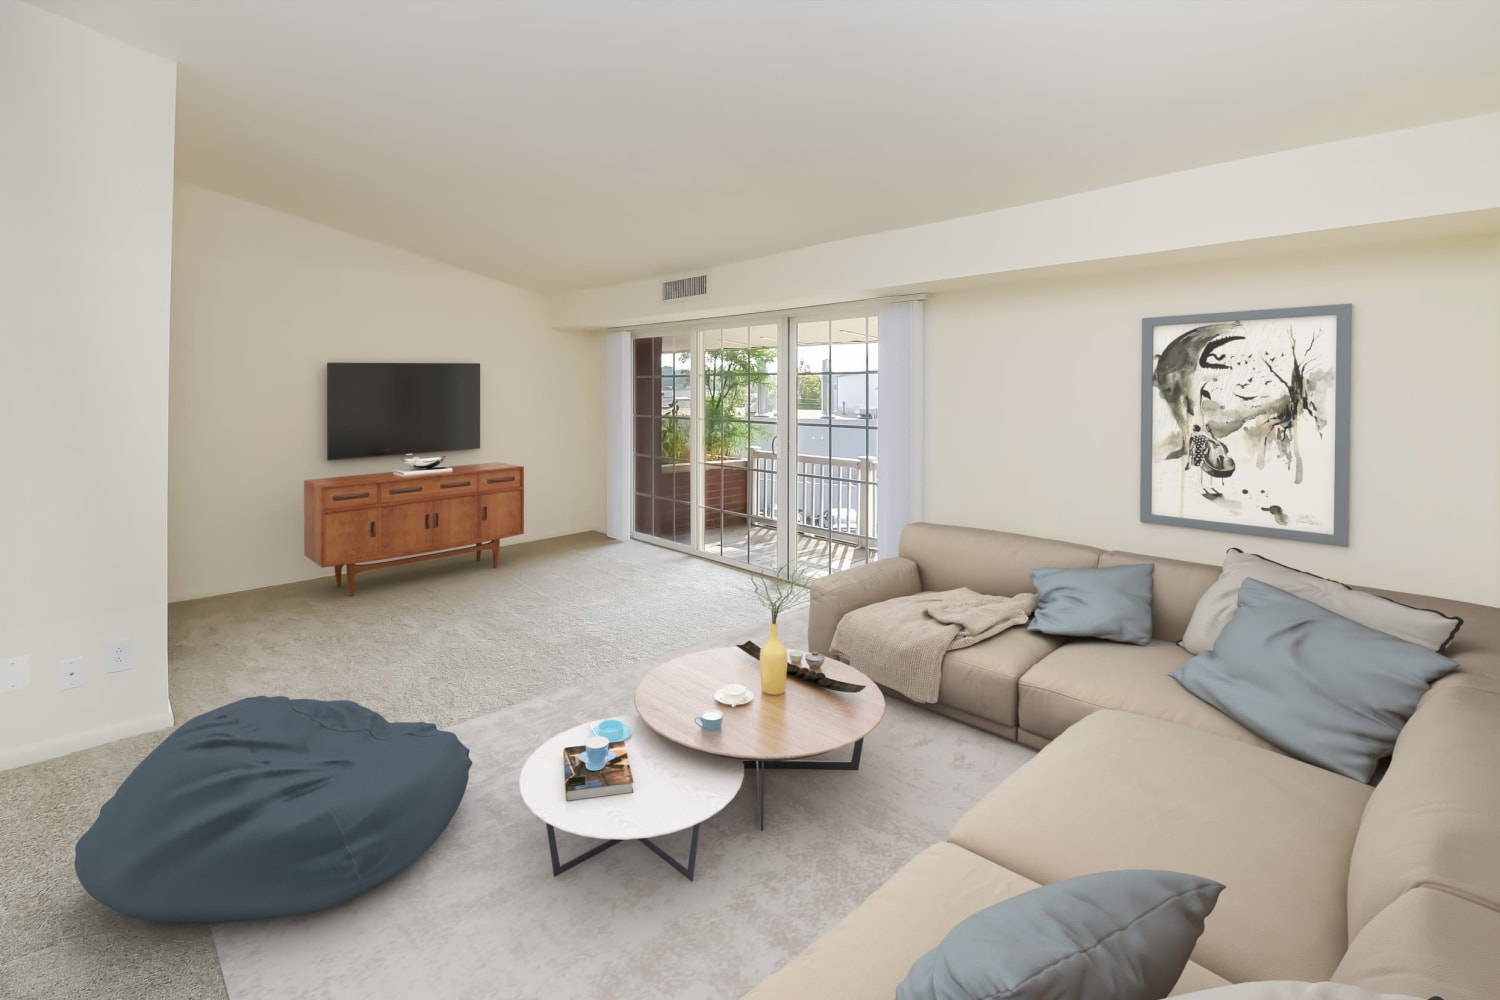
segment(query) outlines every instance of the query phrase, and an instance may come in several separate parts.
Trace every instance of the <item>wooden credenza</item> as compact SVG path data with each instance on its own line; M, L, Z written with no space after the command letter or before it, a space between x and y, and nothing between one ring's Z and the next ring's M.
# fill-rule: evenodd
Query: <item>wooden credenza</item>
M304 484L304 552L317 565L334 568L336 586L347 572L349 596L353 596L357 571L470 552L478 559L486 549L492 553L492 565L498 567L499 539L524 533L524 468L516 465L495 463L456 466L449 473L402 476L390 472L306 480Z

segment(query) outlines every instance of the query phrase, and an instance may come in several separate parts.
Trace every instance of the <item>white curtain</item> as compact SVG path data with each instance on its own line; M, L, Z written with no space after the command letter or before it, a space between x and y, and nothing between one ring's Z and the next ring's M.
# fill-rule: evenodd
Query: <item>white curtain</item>
M879 404L877 552L880 559L897 555L901 530L908 523L922 520L924 475L923 450L923 411L924 303L918 299L883 304L878 310L879 362Z
M632 413L633 344L631 331L612 331L607 335L605 357L604 425L606 461L606 532L610 538L625 541L631 538L633 489L631 457L633 453L632 430L634 425Z

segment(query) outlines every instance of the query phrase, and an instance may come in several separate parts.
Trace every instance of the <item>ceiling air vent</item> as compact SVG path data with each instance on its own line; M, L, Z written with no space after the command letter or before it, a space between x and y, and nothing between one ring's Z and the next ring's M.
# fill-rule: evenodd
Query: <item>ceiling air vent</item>
M663 300L671 300L686 297L705 295L707 291L707 274L700 275L663 282Z

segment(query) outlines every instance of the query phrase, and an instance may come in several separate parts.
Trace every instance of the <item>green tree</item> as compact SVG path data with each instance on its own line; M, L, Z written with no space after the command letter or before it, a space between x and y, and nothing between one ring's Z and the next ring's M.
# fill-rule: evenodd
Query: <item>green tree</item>
M805 361L801 361L798 366L797 387L797 409L822 409L823 376L812 372L809 364Z
M751 392L758 386L774 386L776 377L767 370L775 357L775 349L770 347L736 347L705 351L704 456L711 461L741 456L750 443L750 426L747 419Z
M705 351L705 397L703 405L705 459L712 460L742 457L751 441L751 427L748 421L748 409L752 391L759 386L774 387L776 377L767 370L775 357L775 349L768 347L737 347ZM679 404L674 400L662 421L662 457L666 462L685 462L689 456L689 417L679 412ZM679 365L687 365L687 354L679 355Z

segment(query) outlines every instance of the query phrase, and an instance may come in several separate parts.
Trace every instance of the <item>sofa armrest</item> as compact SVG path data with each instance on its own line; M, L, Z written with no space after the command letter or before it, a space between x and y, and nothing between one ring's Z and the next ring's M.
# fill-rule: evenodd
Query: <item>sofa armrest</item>
M837 624L845 614L854 609L894 598L920 593L921 587L917 564L908 558L892 557L845 570L814 581L810 586L811 600L809 613L808 636L809 650L828 653Z

